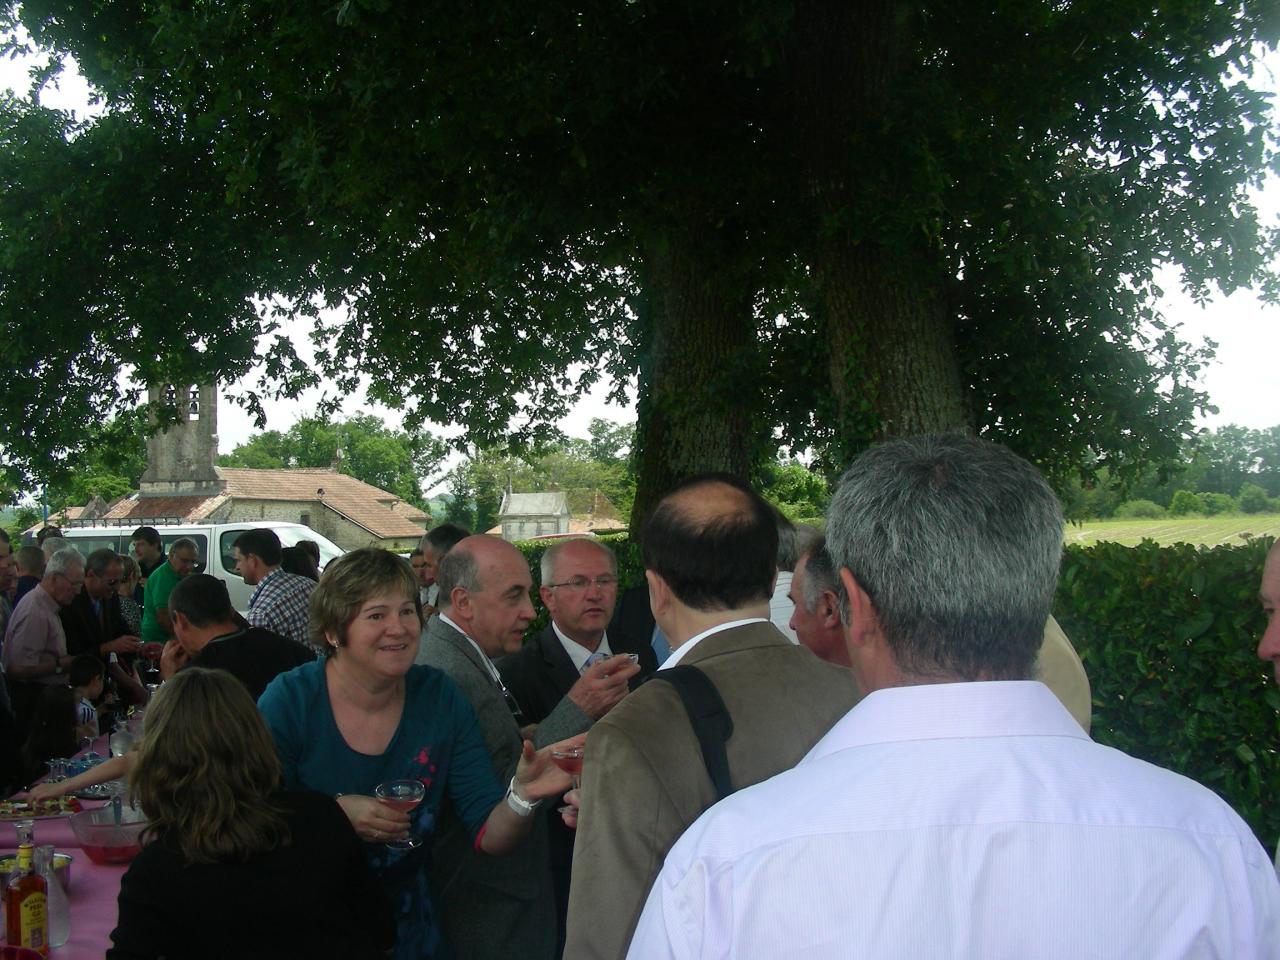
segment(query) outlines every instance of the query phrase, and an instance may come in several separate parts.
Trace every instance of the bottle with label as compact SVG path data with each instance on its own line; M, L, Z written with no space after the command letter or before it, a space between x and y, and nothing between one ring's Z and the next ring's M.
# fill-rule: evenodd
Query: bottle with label
M4 893L6 922L6 939L8 944L34 949L46 958L49 954L47 906L47 888L45 880L33 870L33 847L28 842L19 846L16 868Z
M54 862L55 848L51 845L42 845L35 848L35 872L45 879L47 896L48 942L51 948L61 947L68 941L70 930L70 911L67 893L54 870Z

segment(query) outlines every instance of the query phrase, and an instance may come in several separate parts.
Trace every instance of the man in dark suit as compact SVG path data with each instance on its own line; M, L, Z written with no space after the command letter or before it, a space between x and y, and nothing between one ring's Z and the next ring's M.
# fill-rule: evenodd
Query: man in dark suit
M91 655L108 664L108 674L122 700L129 705L146 703L147 695L133 670L134 657L141 645L140 638L131 634L121 612L116 587L121 576L122 566L118 557L111 548L102 548L89 554L85 561L84 585L69 605L60 611L69 656Z
M667 495L649 515L641 540L653 612L673 651L662 670L681 664L695 667L714 685L729 715L733 730L725 744L728 776L732 790L760 782L795 765L858 699L851 672L820 661L808 649L792 644L768 619L776 572L777 529L771 508L759 495L734 477L710 476L688 480ZM564 956L579 960L623 958L646 897L669 849L692 822L718 799L700 745L680 696L670 684L654 679L628 697L592 727L587 739Z
M585 538L560 541L549 547L542 557L540 596L550 615L550 624L518 652L500 659L497 665L507 685L524 712L526 722L540 723L568 698L584 714L583 732L626 695L629 686L618 684L620 660L604 670L595 665L621 654L635 654L639 659L637 668L625 671L624 679L651 674L658 667L649 643L619 633L606 633L618 596L616 559L607 546ZM613 683L594 683L595 678L613 678Z
M638 642L622 633L606 633L618 597L617 562L612 550L597 541L585 538L557 541L542 554L540 596L550 615L551 623L517 653L497 661L503 680L523 710L526 722L540 723L557 709L571 717L576 709L580 717L571 733L585 732L627 694L629 687L657 669L656 657L646 638ZM568 902L574 835L553 809L549 814L551 868L556 900L558 942L562 947ZM568 735L563 728L553 731L560 739ZM535 743L551 742L543 736L535 736ZM636 654L639 662L633 664L627 654Z
M516 548L492 536L478 535L464 539L447 554L436 572L440 611L427 621L418 660L445 672L471 701L498 779L505 784L513 776L523 743L522 726L528 723L492 661L519 649L526 629L534 614L530 596L532 580L527 563ZM477 960L551 960L555 955L555 917L548 858L546 819L535 810L531 834L522 846L505 857L490 857L476 850L450 807L442 811L433 844L432 891L445 933L456 956ZM539 724L539 734L557 740L572 734L580 721L580 710L555 710Z

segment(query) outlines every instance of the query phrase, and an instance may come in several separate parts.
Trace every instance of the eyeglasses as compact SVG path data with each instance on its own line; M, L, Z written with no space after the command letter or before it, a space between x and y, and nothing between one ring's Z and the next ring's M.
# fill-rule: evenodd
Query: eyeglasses
M611 575L602 575L594 578L590 578L583 576L576 576L566 581L545 585L550 588L566 588L576 591L583 591L593 584L600 589L605 589L614 586L618 583L618 577Z

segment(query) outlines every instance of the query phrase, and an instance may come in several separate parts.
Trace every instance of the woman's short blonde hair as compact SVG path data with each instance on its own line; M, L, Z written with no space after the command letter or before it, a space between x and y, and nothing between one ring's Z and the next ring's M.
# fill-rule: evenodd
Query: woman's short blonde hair
M281 785L281 766L270 734L245 685L225 671L186 667L163 685L147 709L143 737L130 778L130 789L150 821L146 839L165 838L179 845L188 863L242 861L290 842L283 811L271 799Z
M407 599L411 599L421 621L421 606L416 575L406 559L377 547L368 547L349 552L328 564L311 596L309 610L309 631L312 644L327 654L346 644L347 628L367 601L382 592L399 589ZM336 638L336 644L330 641L331 636Z
M140 570L135 560L131 557L127 555L117 555L116 559L121 563L121 581L129 581L140 577Z

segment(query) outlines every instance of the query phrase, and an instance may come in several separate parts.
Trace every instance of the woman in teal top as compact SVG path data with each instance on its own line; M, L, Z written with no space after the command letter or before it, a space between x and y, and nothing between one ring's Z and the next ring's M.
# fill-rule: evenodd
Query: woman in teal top
M505 789L496 779L470 703L441 671L414 664L421 628L417 584L408 562L376 547L351 552L328 566L312 596L310 611L312 640L326 650L326 658L277 677L258 701L283 763L285 789L302 787L334 795L366 846L371 865L384 884L397 917L397 959L446 957L428 894L427 857L438 811L447 797L483 852L503 854L526 836L537 802L568 790L568 777L549 761L549 749L535 754L528 742L512 784ZM378 784L398 779L419 779L426 789L425 800L410 812L395 810L372 796ZM412 850L386 847L411 835L424 843Z

